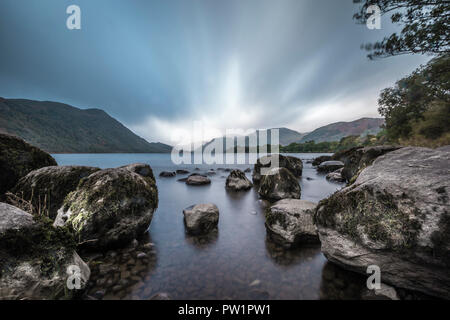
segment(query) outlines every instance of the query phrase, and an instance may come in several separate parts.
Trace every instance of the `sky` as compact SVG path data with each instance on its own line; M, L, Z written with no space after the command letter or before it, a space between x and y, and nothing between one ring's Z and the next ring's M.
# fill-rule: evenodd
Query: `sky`
M0 0L0 96L7 98L21 98L62 102L81 108L100 108L149 141L172 143L177 136L189 133L195 121L203 123L206 128L246 130L285 127L304 133L333 122L355 120L362 117L378 117L377 100L380 92L431 58L426 56L403 56L373 61L368 60L366 52L360 49L361 44L378 40L396 30L387 17L382 17L380 30L370 30L364 25L356 24L352 17L358 6L348 0L26 0ZM78 5L81 10L81 30L69 30L66 25L68 5ZM217 130L206 130L205 141L215 136Z

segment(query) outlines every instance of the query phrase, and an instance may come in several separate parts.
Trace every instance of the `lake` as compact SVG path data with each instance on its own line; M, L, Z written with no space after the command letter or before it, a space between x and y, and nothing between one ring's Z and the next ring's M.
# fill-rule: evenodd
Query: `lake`
M225 190L225 181L228 173L217 169L222 168L237 168L245 170L253 165L173 165L169 154L53 154L59 165L83 165L104 168L116 167L137 162L149 164L153 169L158 187L159 203L147 235L140 241L148 244L152 249L147 258L140 262L133 256L133 249L123 250L118 253L106 252L102 255L87 258L92 271L89 293L100 295L105 299L147 299L157 293L166 293L175 299L358 299L364 287L365 281L363 277L344 270L328 262L320 250L320 246L306 246L293 250L285 250L267 239L264 216L265 202L260 200L255 189L245 192L236 193ZM218 232L202 237L194 237L186 235L183 219L183 209L197 203L213 203L218 206L220 213ZM328 182L323 175L318 174L308 161L322 154L290 154L303 160L304 168L300 182L302 190L302 199L317 202L341 188L343 184ZM192 172L204 172L212 168L217 173L210 177L212 185L196 187L177 181L187 175L160 179L159 172L186 169ZM251 181L251 172L246 175Z

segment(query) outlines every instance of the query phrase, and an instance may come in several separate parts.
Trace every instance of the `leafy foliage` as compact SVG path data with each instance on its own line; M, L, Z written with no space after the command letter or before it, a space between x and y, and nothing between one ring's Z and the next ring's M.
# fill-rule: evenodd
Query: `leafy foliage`
M450 52L449 36L450 32L450 1L442 0L353 0L354 3L360 3L361 5L358 11L354 16L354 19L361 23L365 23L371 14L366 12L371 5L377 5L381 10L381 14L385 15L390 14L391 21L402 26L400 34L394 33L380 41L373 44L366 44L365 49L372 52L368 55L370 59L379 57L383 57L414 53L425 54L441 54Z
M381 131L377 136L369 135L364 137L358 136L350 136L342 138L339 142L335 141L329 141L316 143L313 141L309 141L305 143L293 143L288 146L284 147L280 147L280 152L285 153L334 153L338 151L345 150L355 147L360 146L371 146L383 144L386 142L385 131Z
M420 67L411 74L397 82L395 86L383 90L379 99L379 113L385 117L386 121L387 137L392 140L408 139L418 136L422 136L427 139L437 139L450 132L450 55L444 55L433 59L426 65Z

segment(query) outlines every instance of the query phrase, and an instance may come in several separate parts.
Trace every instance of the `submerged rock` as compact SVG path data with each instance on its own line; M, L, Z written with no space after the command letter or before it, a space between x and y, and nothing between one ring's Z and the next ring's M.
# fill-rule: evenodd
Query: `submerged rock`
M173 172L163 171L158 175L161 177L174 177L176 176L176 172Z
M262 168L269 168L272 166L276 167L285 168L289 170L295 177L299 178L302 176L303 164L301 159L295 157L289 156L285 156L277 154L273 155L270 155L259 158L254 166L252 177L254 184L259 184L262 179ZM278 165L276 165L276 160L278 157Z
M347 181L342 177L342 173L343 169L342 167L341 169L339 169L326 175L326 179L330 181L337 182L343 182Z
M176 170L176 173L179 174L187 174L191 173L187 170L181 169Z
M82 245L92 248L97 248L122 246L141 236L148 228L150 224L158 203L157 187L153 180L124 168L118 168L98 171L81 181L77 189L67 196L62 207L58 211L54 226L68 226L76 235Z
M187 208L183 210L184 220L187 232L193 235L199 235L208 233L217 228L218 223L219 219L219 211L216 205L212 204L198 204Z
M85 288L90 276L90 270L74 250L75 243L71 235L63 229L53 228L49 222L41 221L35 221L32 215L5 203L0 203L0 299L16 300L23 299L41 300L46 299L67 299L72 298L78 294ZM79 284L79 290L70 290L67 285L70 276L74 276L74 271L77 279L72 282L73 286Z
M426 294L450 299L450 243L449 190L450 172L449 174L450 151L408 147L388 153L376 159L373 164L360 173L354 184L337 192L327 199L320 202L315 215L315 221L318 228L323 252L328 259L348 269L365 274L369 265L376 265L380 267L383 281L394 286L422 292Z
M20 179L12 191L18 197L31 202L37 214L45 215L54 220L57 214L57 210L61 207L66 196L77 188L80 180L101 169L98 168L79 166L51 166L32 171L24 177Z
M320 156L316 158L312 161L312 165L314 166L318 166L322 163L324 162L333 160L331 156L323 155L325 156Z
M306 243L316 243L319 241L316 228L313 223L313 212L317 205L317 204L305 200L289 199L285 199L277 202L266 211L266 227L269 237L275 242L285 247L290 248Z
M330 173L344 167L344 163L340 161L324 161L326 162L322 162L317 168L318 172Z
M23 140L14 136L0 133L0 195L11 189L17 183L19 179L23 177L33 170L49 166L56 166L57 164L55 160L47 153L27 143Z
M249 190L253 185L247 178L244 172L241 171L236 169L237 170L233 170L227 178L226 183L226 188L232 190L236 191Z
M296 199L300 199L301 193L301 188L299 183L297 179L288 169L284 168L275 168L270 170L268 174L263 176L260 184L258 192L261 197L272 201L276 201L289 198Z
M188 185L196 186L203 185L207 185L211 183L211 180L205 176L197 174L193 174L187 178L186 183Z

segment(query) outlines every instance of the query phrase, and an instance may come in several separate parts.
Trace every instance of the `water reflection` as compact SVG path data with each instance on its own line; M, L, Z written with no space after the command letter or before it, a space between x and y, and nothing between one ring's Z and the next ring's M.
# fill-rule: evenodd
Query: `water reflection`
M326 280L328 267L324 267L327 259L320 253L320 247L301 247L290 251L281 249L266 239L264 210L270 204L259 199L256 188L240 193L226 191L224 177L229 173L217 170L219 166L200 165L198 170L193 170L199 165L182 167L192 172L207 172L212 166L218 174L210 176L211 184L203 187L189 186L176 180L188 176L180 174L172 178L159 178L160 171L174 171L181 168L171 164L170 155L148 154L114 155L54 155L60 165L85 165L103 167L115 167L131 163L141 162L150 164L156 177L158 187L159 205L155 213L149 231L152 238L146 241L155 245L146 245L146 251L141 245L112 255L101 255L90 261L92 273L88 294L97 297L103 293L105 299L147 299L160 292L167 293L174 299L300 299L339 298L339 290L345 292L347 284L343 287ZM219 209L220 214L218 232L199 237L186 236L182 211L188 206L201 203L215 203ZM317 202L337 190L340 186L327 182L323 176L319 176L311 165L305 161L303 175L314 180L301 179L302 199ZM243 171L249 165L234 165ZM138 259L138 253L145 253L147 257ZM300 155L304 158L313 158L318 155ZM353 281L344 277L343 282ZM251 180L251 172L246 175Z
M146 284L150 279L151 275L155 269L157 264L157 250L149 235L138 241L136 241L126 248L107 252L102 254L82 254L83 259L87 262L91 270L91 280L86 291L88 296L97 299L140 299L150 293L146 288Z
M354 300L361 299L362 290L364 289L366 280L363 276L353 272L345 270L335 264L327 261L322 270L322 280L320 288L320 299L327 300Z
M185 238L187 243L197 248L201 249L209 246L215 243L216 242L218 238L219 232L218 228L216 228L204 235L192 235L187 232L185 232Z
M301 247L291 249L287 249L272 241L269 235L266 235L265 246L266 246L267 254L276 264L283 266L288 266L296 264L302 262L306 262L310 261L317 256L320 252L320 244L316 245L301 246Z

